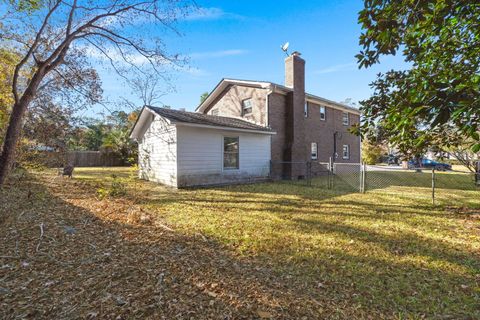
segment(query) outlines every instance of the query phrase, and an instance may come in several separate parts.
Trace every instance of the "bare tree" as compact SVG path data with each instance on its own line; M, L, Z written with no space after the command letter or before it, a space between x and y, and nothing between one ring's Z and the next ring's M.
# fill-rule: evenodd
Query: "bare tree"
M131 88L133 96L141 102L143 106L152 106L160 104L163 105L161 99L167 94L175 90L174 89L169 78L164 75L160 75L154 71L149 73L142 73L135 76L128 80L127 83ZM135 103L127 98L123 98L123 103L128 106L132 110L136 110L140 107Z
M122 74L121 67L127 65L140 71L139 63L149 64L154 71L161 65L178 63L178 56L171 56L166 53L161 37L162 31L169 30L176 33L175 24L178 18L188 13L191 6L190 1L176 0L114 0L110 1L76 0L48 0L41 3L43 6L35 10L17 10L15 1L1 1L1 11L5 12L0 25L0 40L2 44L14 48L20 54L21 58L14 71L12 83L14 102L0 157L0 186L4 183L14 159L16 146L21 133L23 118L27 109L37 95L42 85L49 75L58 70L73 53L87 57L97 54L106 58L114 69Z

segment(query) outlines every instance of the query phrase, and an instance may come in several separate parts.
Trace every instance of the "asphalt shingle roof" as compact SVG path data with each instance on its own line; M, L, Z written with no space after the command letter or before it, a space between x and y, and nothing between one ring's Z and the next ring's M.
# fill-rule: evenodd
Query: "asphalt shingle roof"
M238 129L259 131L272 132L270 128L259 125L243 120L235 118L211 115L193 112L182 111L178 110L148 106L146 107L151 110L157 114L170 120L176 122L197 124L220 127L234 128Z

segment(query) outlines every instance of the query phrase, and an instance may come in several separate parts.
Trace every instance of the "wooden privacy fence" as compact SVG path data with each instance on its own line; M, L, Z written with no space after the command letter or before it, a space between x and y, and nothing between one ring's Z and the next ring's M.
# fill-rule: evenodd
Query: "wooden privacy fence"
M126 165L122 159L118 155L110 153L106 153L98 151L69 151L67 155L68 164L70 164L76 167L85 167L108 166L121 166Z

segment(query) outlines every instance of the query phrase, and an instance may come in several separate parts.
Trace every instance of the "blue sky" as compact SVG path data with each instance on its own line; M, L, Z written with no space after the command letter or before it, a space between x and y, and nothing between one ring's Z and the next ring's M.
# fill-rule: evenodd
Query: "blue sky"
M361 30L357 22L357 13L362 7L362 0L314 1L211 1L196 2L204 9L179 23L178 28L183 34L182 38L169 34L165 39L169 53L179 53L190 57L189 70L175 73L173 82L176 92L170 93L162 98L162 102L175 108L195 109L203 92L212 90L221 78L233 78L270 81L283 84L284 78L284 61L285 55L279 47L286 41L290 41L290 51L298 50L306 61L306 88L308 92L336 101L342 101L348 98L358 101L369 97L371 90L369 86L378 72L405 67L402 57L383 57L380 64L371 68L358 70L355 57L359 50L358 40ZM111 73L101 72L106 97L112 100L129 92Z

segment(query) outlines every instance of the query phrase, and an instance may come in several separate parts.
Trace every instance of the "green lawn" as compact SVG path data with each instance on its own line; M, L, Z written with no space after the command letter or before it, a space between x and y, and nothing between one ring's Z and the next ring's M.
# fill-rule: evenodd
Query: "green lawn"
M345 189L328 190L284 183L273 183L192 190L171 191L149 185L139 201L175 228L191 234L199 232L229 246L243 255L265 259L278 274L288 274L313 284L318 282L329 287L324 289L339 303L345 299L357 307L373 305L383 312L396 311L400 314L416 313L435 314L473 314L480 303L478 288L475 295L474 287L478 282L480 263L479 259L480 245L478 215L464 215L431 206L431 174L403 172L383 173L374 172L371 189L367 194L347 193ZM464 187L468 190L437 189L437 202L444 202L446 198L458 200L457 205L480 208L480 192L472 190L468 177L441 173L436 175L442 182L451 181L455 186ZM80 179L88 179L96 175L96 171L82 170Z
M91 201L125 201L141 208L162 226L169 226L177 235L213 245L218 255L212 258L218 266L219 277L230 283L230 294L238 299L239 306L224 308L236 318L250 318L248 309L258 317L286 318L379 319L476 319L480 318L480 191L470 186L463 176L443 176L436 196L439 206L432 206L428 174L396 173L385 176L378 174L365 195L338 186L343 182L337 179L337 187L332 190L325 189L323 178L315 180L312 187L291 183L270 183L185 190L176 190L136 179L135 172L128 168L78 168L75 172L73 181L61 180L66 185L72 184L90 194ZM127 187L125 195L98 200L94 196L97 189L109 189L113 180ZM192 253L191 259L201 259L204 252ZM464 184L469 186L466 191L456 189ZM44 181L40 174L36 173L37 180Z

